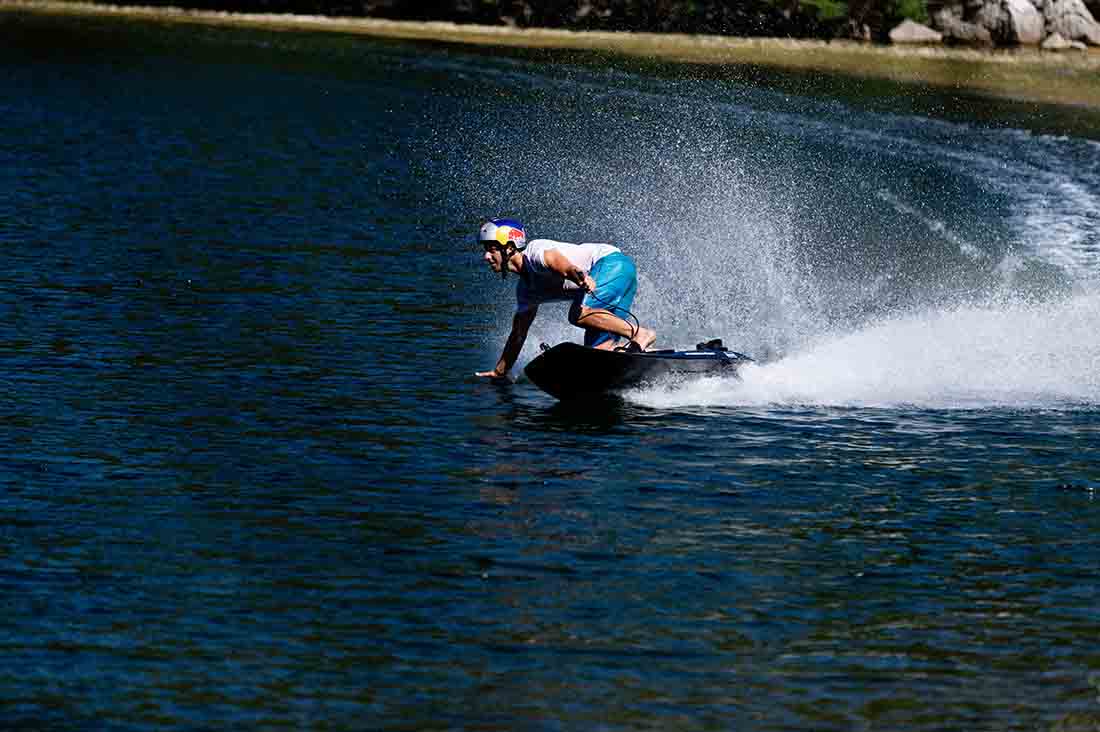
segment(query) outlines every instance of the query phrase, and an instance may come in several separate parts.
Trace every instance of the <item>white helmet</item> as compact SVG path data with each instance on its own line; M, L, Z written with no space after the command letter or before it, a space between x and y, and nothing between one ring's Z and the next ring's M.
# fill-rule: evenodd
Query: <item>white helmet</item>
M526 234L522 223L517 220L508 218L495 218L481 225L479 236L479 242L483 244L488 243L493 243L505 248L512 244L518 250L522 251L526 246Z
M503 218L494 218L482 225L479 232L479 242L488 250L489 246L494 246L501 252L503 259L501 271L502 279L507 277L508 271L507 259L516 251L522 251L526 246L526 235L522 223L515 219Z

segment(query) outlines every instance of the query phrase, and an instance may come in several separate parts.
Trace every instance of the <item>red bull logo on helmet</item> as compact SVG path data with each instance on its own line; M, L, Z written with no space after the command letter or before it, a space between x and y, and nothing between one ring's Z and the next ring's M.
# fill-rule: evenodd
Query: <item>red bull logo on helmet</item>
M526 245L526 235L522 224L518 221L510 219L498 218L485 223L481 228L479 235L479 241L495 241L504 246L511 244L521 249Z

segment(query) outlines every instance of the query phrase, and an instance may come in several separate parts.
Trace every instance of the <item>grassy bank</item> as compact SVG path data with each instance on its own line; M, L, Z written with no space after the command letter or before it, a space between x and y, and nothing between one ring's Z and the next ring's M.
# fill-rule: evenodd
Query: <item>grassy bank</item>
M1100 110L1100 51L1053 53L1034 49L982 50L935 47L896 47L856 43L663 34L591 32L464 25L440 22L402 22L373 19L231 13L183 10L177 8L116 6L48 0L0 0L0 12L145 19L161 22L245 27L289 31L326 31L398 39L530 49L561 49L606 52L656 60L715 65L759 66L782 71L832 74L904 84L919 84L959 94Z

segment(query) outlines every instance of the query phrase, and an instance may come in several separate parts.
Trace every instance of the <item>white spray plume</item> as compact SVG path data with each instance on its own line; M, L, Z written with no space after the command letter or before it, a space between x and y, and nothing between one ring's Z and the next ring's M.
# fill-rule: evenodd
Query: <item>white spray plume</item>
M878 407L914 406L945 409L998 407L1051 408L1100 405L1100 295L1081 295L1057 302L989 308L962 308L896 318L825 340L805 351L769 364L751 365L742 370L742 380L707 379L677 387L632 391L630 399L653 407L760 405L812 405Z

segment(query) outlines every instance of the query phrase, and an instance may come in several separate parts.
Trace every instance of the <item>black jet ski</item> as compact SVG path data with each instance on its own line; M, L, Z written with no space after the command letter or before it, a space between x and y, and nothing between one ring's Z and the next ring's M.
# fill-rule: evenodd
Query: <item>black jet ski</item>
M524 368L525 375L540 389L563 401L606 394L620 390L661 382L703 376L736 376L739 368L753 359L743 354L726 349L719 338L697 345L694 350L601 350L569 342L550 347L543 344L541 353Z

